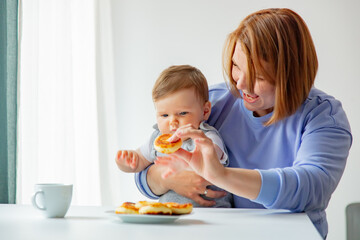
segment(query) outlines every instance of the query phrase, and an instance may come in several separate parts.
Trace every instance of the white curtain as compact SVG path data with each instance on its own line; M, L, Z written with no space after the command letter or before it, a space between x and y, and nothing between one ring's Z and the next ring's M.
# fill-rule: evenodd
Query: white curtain
M114 103L111 104L112 93L104 100L103 88L111 88L112 74L112 58L108 59L108 64L104 67L102 47L107 46L106 52L111 52L111 32L103 30L110 37L100 41L97 34L104 20L98 21L101 14L98 9L109 10L108 0L103 2L104 6L100 9L97 0L23 0L20 5L20 45L19 116L17 202L25 204L30 203L34 183L74 183L72 205L101 205L104 201L104 192L100 186L108 181L107 174L109 156L114 150L111 144L106 145L98 139L106 139L111 142L110 130L103 127L107 122L109 126L115 125L103 116L99 117L99 109L102 114L113 110ZM107 82L102 82L104 69L106 70ZM105 162L101 166L100 159ZM111 129L114 133L117 129Z

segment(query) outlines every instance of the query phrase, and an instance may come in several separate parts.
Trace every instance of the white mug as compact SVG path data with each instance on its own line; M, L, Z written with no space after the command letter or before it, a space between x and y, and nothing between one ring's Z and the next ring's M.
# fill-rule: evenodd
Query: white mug
M71 202L72 196L73 184L68 185L62 184L35 184L35 191L32 197L32 203L34 207L42 211L45 216L49 218L60 218L64 217L68 210Z

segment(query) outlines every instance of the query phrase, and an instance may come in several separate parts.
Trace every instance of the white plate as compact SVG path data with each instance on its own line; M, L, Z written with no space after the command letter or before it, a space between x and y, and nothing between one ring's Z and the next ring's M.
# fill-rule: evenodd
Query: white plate
M117 214L113 211L107 211L106 213L113 217L117 219L121 219L123 222L130 223L171 223L178 219L180 217L186 215L154 215L134 214Z

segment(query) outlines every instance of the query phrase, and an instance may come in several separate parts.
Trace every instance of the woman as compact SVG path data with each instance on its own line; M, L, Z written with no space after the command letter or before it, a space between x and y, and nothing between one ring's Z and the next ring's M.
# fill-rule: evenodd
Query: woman
M172 155L171 161L184 161L192 167L196 173L188 172L180 172L166 179L159 177L165 166L153 165L136 177L138 188L149 197L156 197L171 189L180 194L189 197L205 206L211 206L212 202L201 200L198 195L206 193L208 197L217 198L223 193L205 189L210 183L234 194L234 208L262 208L287 209L296 212L306 212L322 236L326 238L328 228L325 211L331 196L341 178L352 141L349 123L340 102L313 86L318 66L315 48L307 26L299 15L288 9L266 9L254 13L245 18L237 29L229 35L223 54L224 69L229 89L222 83L210 89L210 100L213 105L211 115L208 122L220 132L228 149L230 163L229 167L223 167L219 162L210 140L200 131L189 126L178 129L172 138L192 138L196 144L196 150L190 153L182 149ZM168 159L161 159L160 164L165 164Z

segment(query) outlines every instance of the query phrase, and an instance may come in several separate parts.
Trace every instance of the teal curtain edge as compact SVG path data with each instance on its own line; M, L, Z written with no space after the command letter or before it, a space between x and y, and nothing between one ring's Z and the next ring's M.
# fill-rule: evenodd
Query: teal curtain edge
M16 172L17 160L16 156L17 148L17 83L18 61L18 0L1 0L0 3L0 203L16 203Z

